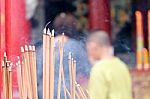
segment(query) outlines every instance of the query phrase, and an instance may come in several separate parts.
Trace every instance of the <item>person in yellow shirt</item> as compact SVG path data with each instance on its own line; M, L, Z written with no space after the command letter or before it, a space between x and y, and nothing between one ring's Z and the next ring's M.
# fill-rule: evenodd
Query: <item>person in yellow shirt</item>
M132 99L132 83L130 74L128 69L125 63L123 62L118 58L113 55L113 48L110 42L110 40L108 34L108 33L98 30L100 31L96 31L90 34L87 40L87 51L89 56L90 62L91 60L94 65L92 68L90 76L89 85L89 93L90 99Z

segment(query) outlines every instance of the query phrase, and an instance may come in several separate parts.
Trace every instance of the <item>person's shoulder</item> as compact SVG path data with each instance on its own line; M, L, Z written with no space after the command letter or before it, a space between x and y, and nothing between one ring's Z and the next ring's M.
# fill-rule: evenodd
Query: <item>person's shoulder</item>
M104 69L105 67L103 63L103 61L98 61L97 64L96 62L92 68L92 70L96 71L100 71Z

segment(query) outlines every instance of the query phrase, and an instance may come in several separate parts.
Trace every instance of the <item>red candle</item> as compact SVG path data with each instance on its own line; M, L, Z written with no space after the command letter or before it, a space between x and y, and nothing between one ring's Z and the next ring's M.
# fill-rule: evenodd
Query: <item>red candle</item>
M142 64L143 61L142 58L143 60L142 56L143 58L142 54L142 50L144 46L142 45L144 45L143 36L143 28L142 17L142 13L140 11L136 11L135 13L136 21L136 31L137 35L136 33L137 39L137 67L138 69L142 69Z

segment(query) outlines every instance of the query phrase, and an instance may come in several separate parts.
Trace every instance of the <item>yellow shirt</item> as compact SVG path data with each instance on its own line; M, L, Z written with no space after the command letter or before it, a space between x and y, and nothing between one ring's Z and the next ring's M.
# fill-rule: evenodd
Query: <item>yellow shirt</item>
M112 58L114 59L107 60L103 60L97 63L92 69L90 77L89 85L89 89L90 99L132 99L132 84L130 75L127 67L121 60L117 58Z

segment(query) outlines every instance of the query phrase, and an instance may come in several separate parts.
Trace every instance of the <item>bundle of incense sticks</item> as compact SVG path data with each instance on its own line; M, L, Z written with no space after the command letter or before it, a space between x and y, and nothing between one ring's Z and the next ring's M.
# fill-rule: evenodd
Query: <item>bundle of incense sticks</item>
M76 83L76 62L73 58L70 51L68 56L69 72L70 85L70 89L68 90L66 86L64 71L63 67L63 63L64 41L64 33L62 33L62 39L61 39L58 41L59 43L60 62L58 63L60 64L59 67L57 89L57 99L61 99L61 94L63 94L62 96L64 96L64 99L67 99L67 95L68 97L69 95L70 99L87 99L88 96L87 96L79 84ZM55 49L54 40L54 30L53 30L50 32L49 28L47 31L45 27L43 37L43 99L54 99L54 77L57 77L55 76L54 75L54 68L55 52L54 47ZM63 88L63 92L65 93L61 93L61 88ZM64 85L61 85L62 84Z
M30 46L25 45L25 47L21 47L21 53L22 53L20 57L18 57L18 62L16 63L17 77L18 84L19 94L20 99L38 99L37 88L37 83L36 68L36 61L35 46L28 45Z
M7 57L5 52L4 55L2 63L2 72L3 86L3 99L12 99L12 63L11 65L10 61L7 60Z
M43 38L43 99L53 99L54 97L54 60L55 56L54 58L55 53L54 46L54 31L53 29L51 33L49 29L48 28L48 32L45 27L44 31Z
M21 47L21 56L17 56L18 60L16 64L17 79L19 92L19 99L38 99L37 86L36 66L36 59L35 46L33 46L29 45L29 46L26 45ZM59 40L59 46L60 60L58 81L57 94L57 99L62 99L61 94L63 94L64 98L64 99L68 99L68 97L71 99L89 99L88 96L87 92L76 82L76 60L72 57L72 53L70 52L69 51L68 59L69 73L70 85L69 90L66 86L64 68L63 64L64 40L64 32L62 35L62 39ZM54 31L53 29L50 33L50 30L46 31L46 29L44 29L43 40L43 99L54 99L54 77L57 77L55 76L54 76L55 50L54 39L55 41L54 35ZM12 72L11 68L12 64L7 60L6 52L4 55L4 58L2 62L3 84L3 99L12 99ZM61 93L61 88L64 88L63 89L64 93ZM62 87L61 87L61 84L63 84Z

